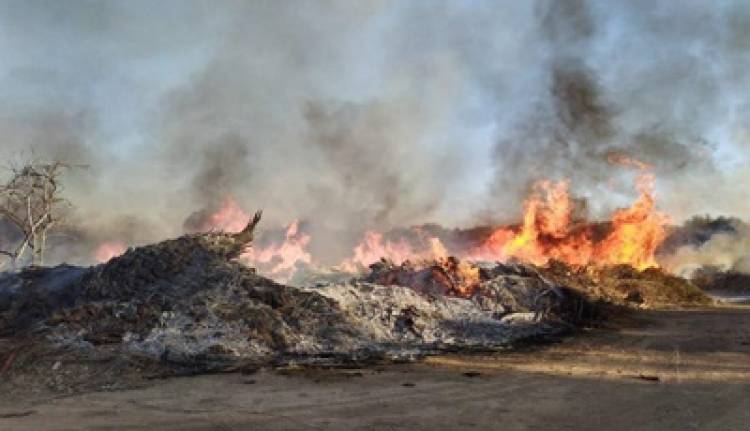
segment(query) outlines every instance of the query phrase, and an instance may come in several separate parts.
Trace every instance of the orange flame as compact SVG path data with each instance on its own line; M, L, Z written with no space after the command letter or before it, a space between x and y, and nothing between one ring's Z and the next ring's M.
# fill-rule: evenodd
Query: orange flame
M653 193L654 175L643 171L635 182L640 193L639 197L631 207L617 211L613 215L612 219L613 229L607 238L599 245L596 256L600 263L609 264L627 263L638 269L658 266L655 257L655 251L666 237L665 225L670 221L669 216L655 210L655 199Z
M476 290L479 286L481 281L479 267L462 260L458 260L454 258L440 258L436 261L443 269L448 274L454 278L454 288L459 296L470 297Z
M574 233L572 219L572 210L573 206L568 191L568 183L564 181L555 183L548 181L540 181L535 186L535 191L526 202L523 223L520 233L514 237L503 248L504 256L514 257L537 264L544 264L550 259L560 260L574 264L583 264L590 258L592 245L584 233Z
M653 188L655 178L651 171L651 166L623 155L612 154L607 158L611 163L637 169L636 188L639 193L637 200L628 208L618 210L613 213L610 223L600 225L607 228L605 233L594 224L574 219L574 201L569 194L569 181L552 182L547 180L537 182L524 204L523 224L516 228L506 226L495 229L483 243L471 250L456 250L456 255L469 260L504 260L514 258L540 265L555 259L575 266L627 264L639 269L658 266L655 257L656 250L666 236L665 226L670 220L668 216L656 210ZM420 249L405 238L384 241L382 233L368 232L362 242L355 247L352 258L345 261L339 268L347 270L363 269L382 258L386 258L398 263L408 260L431 260L438 263L449 254L439 238L429 238L430 249Z
M568 181L555 182L541 181L535 184L533 194L525 201L523 223L519 231L505 227L499 228L479 247L470 254L475 258L502 260L512 257L538 264L544 264L553 259L562 261L572 265L597 265L628 264L638 269L658 266L655 257L656 250L666 236L665 227L670 217L655 210L655 200L653 192L654 176L650 171L651 166L622 155L610 155L609 162L636 168L640 171L636 180L636 187L640 195L631 207L615 211L612 217L610 231L602 241L592 240L591 225L573 221L573 205L568 190Z
M440 238L433 237L418 229L401 237L386 239L382 233L367 231L362 240L352 251L352 255L336 267L342 271L359 272L384 257L398 264L407 261L438 265L465 281L462 286L471 286L478 277L478 269L474 266L458 263L448 256L453 255L466 260L505 260L515 258L541 265L555 259L575 266L627 264L639 269L657 266L655 251L666 237L665 226L670 220L668 216L656 210L654 191L654 177L651 166L620 154L609 154L608 162L637 169L636 188L640 195L631 206L614 212L609 223L589 223L575 218L575 201L570 197L568 181L538 181L524 204L522 225L516 227L504 226L496 228L479 246L461 249L453 242L450 254ZM289 280L300 267L317 265L308 248L312 237L300 230L300 224L296 220L288 225L284 237L275 241L264 241L262 246L255 243L241 256L241 260L256 267L265 274L282 281ZM227 197L219 210L209 216L202 225L202 231L240 232L251 217L232 197ZM98 262L103 262L126 251L124 243L107 242L99 246L94 254Z

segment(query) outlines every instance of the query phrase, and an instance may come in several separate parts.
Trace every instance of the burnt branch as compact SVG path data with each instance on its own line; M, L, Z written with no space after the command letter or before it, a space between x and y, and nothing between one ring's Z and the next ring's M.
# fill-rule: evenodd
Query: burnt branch
M261 219L262 215L262 210L257 210L254 216L248 223L244 229L236 235L236 239L239 243L244 244L248 244L253 240L254 236L254 232L255 228Z

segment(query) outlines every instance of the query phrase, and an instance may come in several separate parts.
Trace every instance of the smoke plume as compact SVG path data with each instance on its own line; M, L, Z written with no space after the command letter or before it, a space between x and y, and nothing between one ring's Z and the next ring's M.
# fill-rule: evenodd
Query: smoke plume
M367 228L381 230L433 221L452 226L516 220L529 185L542 177L571 179L572 191L586 199L595 217L632 200L632 173L606 163L611 154L625 154L655 166L659 204L679 222L696 213L748 216L750 207L741 185L750 180L746 167L750 147L748 82L750 5L737 1L497 1L397 2L384 1L254 2L81 2L73 4L36 0L4 2L0 9L0 27L4 28L0 77L5 94L0 108L1 156L7 160L33 148L35 154L89 166L68 174L66 194L76 207L67 231L88 245L54 252L57 260L86 261L93 243L114 239L133 245L182 233L232 195L245 209L265 208L264 226L276 229L297 218L306 221L313 238L312 252L332 261L347 253Z
M724 271L732 271L746 274L750 274L750 225L736 218L726 218L694 217L678 228L673 231L667 241L663 244L661 252L661 263L676 273L689 276L697 269L704 267L710 267Z

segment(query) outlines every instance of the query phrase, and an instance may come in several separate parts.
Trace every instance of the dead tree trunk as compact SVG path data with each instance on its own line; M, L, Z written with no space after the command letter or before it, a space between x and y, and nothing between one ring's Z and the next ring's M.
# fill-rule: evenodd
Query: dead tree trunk
M4 244L0 250L0 255L6 256L15 269L26 261L32 265L43 265L48 232L62 217L62 209L68 205L61 195L59 179L63 171L70 167L62 162L42 163L31 161L20 167L10 167L11 176L9 181L0 187L0 217L16 229L21 239L15 244Z

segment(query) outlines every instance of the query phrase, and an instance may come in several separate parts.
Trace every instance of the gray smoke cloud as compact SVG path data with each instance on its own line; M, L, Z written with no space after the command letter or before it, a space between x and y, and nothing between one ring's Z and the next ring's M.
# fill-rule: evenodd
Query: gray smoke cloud
M215 209L231 195L249 211L264 207L266 227L277 228L296 218L305 220L313 236L312 252L331 260L346 254L365 229L385 229L430 221L456 226L516 220L529 185L539 178L571 178L573 191L586 199L597 218L632 199L632 172L607 165L606 157L615 151L655 165L660 206L679 222L695 213L749 215L750 206L740 185L750 180L746 165L750 148L748 83L750 6L740 1L473 1L419 2L322 0L317 2L258 1L72 2L6 1L0 7L4 64L0 72L1 87L6 94L0 106L1 157L6 159L33 146L35 153L90 166L68 175L67 194L77 206L71 229L90 244L116 237L132 245L181 233L199 216ZM78 250L58 259L84 260L85 251Z
M614 168L605 162L610 154L625 154L654 166L665 205L680 220L695 211L714 211L719 208L695 195L704 191L706 177L718 173L716 154L719 143L729 147L737 144L719 139L717 131L729 126L721 116L735 95L722 91L728 67L743 61L741 53L730 46L722 47L719 39L724 19L738 7L727 3L672 5L662 2L620 4L581 1L537 2L537 24L540 37L535 42L539 55L541 75L528 111L500 135L494 151L498 169L493 189L521 197L539 172L558 178L570 178L575 189L599 206L594 208L601 216L612 207L612 194L627 197L632 187L622 169ZM730 64L724 64L701 53L715 49L724 49ZM688 31L688 25L702 23L699 31Z
M686 276L692 275L696 270L705 267L709 267L724 271L732 271L750 275L750 225L736 218L727 218L693 217L682 226L674 230L663 245L661 252L660 263L673 272Z

